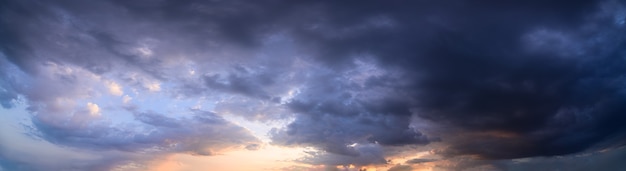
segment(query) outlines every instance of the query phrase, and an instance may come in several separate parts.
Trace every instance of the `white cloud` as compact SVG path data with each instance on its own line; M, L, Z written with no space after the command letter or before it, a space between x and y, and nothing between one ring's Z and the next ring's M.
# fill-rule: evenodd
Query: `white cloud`
M107 87L109 91L109 93L111 93L113 95L119 96L123 95L124 91L123 93L122 87L118 84L112 81L111 81L107 83Z
M100 116L100 109L98 105L90 102L87 103L87 108L89 112L90 115L93 116Z
M146 47L139 47L141 48L137 48L136 50L139 55L143 57L147 57L146 58L151 56L153 55L153 51L150 48Z
M122 98L123 103L125 104L129 103L132 99L133 98L127 95L124 95Z
M156 92L161 90L160 83L156 82L151 82L153 83L147 83L143 86L146 88L150 91L152 92Z

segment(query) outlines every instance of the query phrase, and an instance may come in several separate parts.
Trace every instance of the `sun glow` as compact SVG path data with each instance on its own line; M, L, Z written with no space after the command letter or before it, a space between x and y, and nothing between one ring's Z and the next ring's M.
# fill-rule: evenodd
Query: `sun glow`
M274 170L281 170L281 169L296 165L303 165L292 161L304 155L304 149L300 148L287 148L270 145L266 145L257 150L239 150L229 151L212 156L196 156L185 154L175 154L161 160L156 160L155 167L150 170L175 171L209 170L224 171L232 170L243 171Z

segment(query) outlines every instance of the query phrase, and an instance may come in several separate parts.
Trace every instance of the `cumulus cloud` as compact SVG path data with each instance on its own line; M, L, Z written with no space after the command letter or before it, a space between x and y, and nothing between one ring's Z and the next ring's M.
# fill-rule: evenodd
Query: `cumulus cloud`
M107 86L109 90L109 94L110 93L113 95L119 96L123 95L124 91L123 93L122 87L118 84L114 82L111 82L107 83Z
M132 99L133 98L127 95L124 95L122 98L122 102L125 104L129 103Z
M99 116L100 114L100 109L97 104L96 104L89 102L87 104L87 108L89 115L95 116Z

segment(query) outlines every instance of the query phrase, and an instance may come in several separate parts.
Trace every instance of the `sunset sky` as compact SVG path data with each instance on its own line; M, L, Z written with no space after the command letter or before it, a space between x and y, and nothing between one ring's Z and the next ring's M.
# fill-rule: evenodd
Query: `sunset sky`
M0 0L0 171L359 171L434 171L623 170L626 166L626 15L626 0L249 0Z

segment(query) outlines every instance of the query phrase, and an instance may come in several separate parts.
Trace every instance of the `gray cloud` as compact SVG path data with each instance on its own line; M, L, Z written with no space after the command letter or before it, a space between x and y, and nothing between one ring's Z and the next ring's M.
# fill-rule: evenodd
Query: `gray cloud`
M290 109L298 114L295 120L284 129L274 130L271 135L274 143L284 145L297 145L318 147L325 151L339 155L343 155L348 159L351 155L356 161L361 154L360 151L356 151L348 146L354 143L374 143L386 146L395 146L415 144L427 144L432 140L418 130L410 127L410 118L412 114L402 103L393 103L399 100L391 94L380 93L379 91L390 91L386 89L379 89L361 86L356 83L347 83L333 75L321 75L309 83L307 87L291 101L287 105ZM384 162L384 154L380 153L378 157Z
M416 159L412 159L405 162L408 164L417 164L426 163L430 162L437 161L437 159L428 159L418 158L414 158Z
M411 166L407 165L397 165L389 169L387 170L389 171L411 171L414 169Z
M19 95L23 95L32 114L33 133L44 140L66 147L92 150L134 152L159 151L156 155L167 153L188 153L196 155L211 155L225 148L252 145L259 142L248 131L225 120L213 113L197 111L192 118L170 118L154 112L136 112L135 119L147 125L121 125L96 117L87 109L75 109L74 104L68 100L96 97L100 96L93 86L103 79L110 79L142 92L152 90L151 83L172 79L176 76L166 74L167 70L175 59L164 58L183 51L188 51L190 55L195 48L178 49L170 45L177 43L174 37L182 36L184 31L177 28L166 29L169 34L162 34L164 30L146 28L155 28L163 23L150 21L142 25L136 22L146 21L122 12L125 8L111 2L85 3L74 1L19 1L1 1L3 19L0 19L0 49L3 55L1 63L3 71L0 78L0 101L3 107L12 107ZM7 164L1 164L11 170L42 170L41 163L31 162L19 164L10 164L20 160L2 157ZM137 159L121 156L111 162L103 161L94 164L98 167L109 168ZM74 166L79 170L101 170L90 166ZM171 44L160 41L166 39L175 42ZM189 45L197 42L183 40ZM27 74L17 76L22 71ZM29 84L22 88L20 84ZM116 15L99 15L104 13Z
M611 170L623 168L625 166L621 160L624 156L624 148L618 148L608 151L593 152L587 153L582 153L574 155L546 157L539 157L525 158L510 160L474 160L466 158L459 158L449 159L447 161L434 161L428 166L434 170L462 170L466 171L475 170L519 171L524 170L589 170L597 169L604 170ZM413 165L414 168L420 168L420 165ZM450 162L454 162L454 164L450 164Z
M541 158L523 159L516 161L508 161L496 162L496 165L505 170L517 171L526 170L566 170L580 170L580 171L593 169L602 170L618 170L625 167L625 164L620 160L626 156L623 148L612 151L597 152L572 156L563 157Z
M23 88L16 83L15 78L21 76L16 72L17 68L12 68L8 61L6 61L4 56L1 53L2 58L0 58L0 66L2 69L2 73L0 76L0 105L5 108L10 108L14 106L14 102L18 100L19 93L17 92Z
M177 128L181 127L180 122L181 124L181 121L173 118L169 118L161 114L149 112L145 112L143 113L139 113L135 115L135 118L140 121L146 124L148 124L157 127L162 127Z
M14 161L4 160L4 159L8 157L4 157L4 155L1 160L0 158L0 170L4 171L5 170L34 170L31 168L27 168L30 166L22 164L21 164Z
M423 1L380 3L375 1L344 2L330 1L102 1L94 3L68 0L44 1L0 1L0 49L2 53L0 81L0 105L11 108L22 94L34 115L33 122L45 140L65 145L85 148L130 150L156 147L197 154L212 154L206 147L255 141L246 131L210 113L197 114L190 118L170 118L159 112L134 112L135 119L154 130L140 134L79 114L84 112L60 104L58 99L72 99L98 96L91 88L96 76L118 81L137 91L149 91L153 82L171 83L175 90L163 90L177 98L237 99L217 103L216 110L255 120L268 120L294 117L294 122L271 133L273 144L288 146L313 146L323 151L307 162L322 164L377 163L387 157L384 152L371 153L350 148L353 143L387 146L422 145L437 141L450 147L437 152L447 157L470 155L493 160L526 157L563 155L623 146L624 142L624 80L624 4L620 1L531 1L517 2ZM425 131L416 128L420 123L414 117L432 122L434 126ZM185 76L187 67L196 70L199 76ZM232 136L206 130L233 131ZM206 142L203 138L217 138L224 142ZM167 138L179 138L181 142L162 142ZM22 71L27 77L13 75ZM332 158L341 158L340 162L333 162Z
M384 69L396 69L405 74L403 81L409 83L373 81L377 84L407 96L399 101L383 100L400 116L414 114L440 124L443 130L455 130L442 135L442 141L452 147L441 154L453 156L460 155L475 155L493 159L559 155L580 152L611 137L619 137L625 128L614 122L625 119L619 114L625 112L619 104L624 103L623 84L624 67L612 64L622 63L623 25L613 20L614 15L597 14L604 4L588 1L543 3L532 1L516 3L495 3L487 5L469 2L443 2L425 4L438 12L426 10L410 14L405 8L390 4L383 7L365 3L356 9L349 9L339 4L333 4L329 21L320 25L333 28L347 28L357 25L356 21L380 14L387 14L394 23L400 23L403 27L391 27L392 32L366 29L367 36L341 37L332 36L333 32L317 30L302 30L315 36L306 36L303 41L316 42L325 53L317 59L340 70L353 67L351 54L360 53L371 54ZM315 113L322 123L343 122L330 119L324 120L325 112L340 115L358 116L363 113L379 113L375 108L359 111L343 108L340 101L325 103L328 99L320 99L310 103L302 103L296 100L291 103L296 112L321 108L323 112ZM557 42L550 45L559 46L548 51L528 48L539 41L555 42L554 38L531 38L544 30L568 40L576 40L576 43ZM300 123L298 119L307 120L313 116L303 115L294 122L284 134L297 134L300 130L314 126ZM287 142L301 141L312 142L328 140L314 134L323 130L301 135L311 139L293 140ZM469 136L459 139L455 135L475 132L499 132L492 134L483 134L477 137ZM399 130L385 132L403 137L409 137ZM326 93L340 94L344 92L327 89ZM399 118L395 125L402 125L406 119ZM335 142L333 137L328 143L337 144L346 140ZM401 4L407 8L424 2L414 4ZM560 5L558 12L548 9ZM326 84L343 85L326 80ZM368 108L377 103L364 103ZM341 15L332 15L336 11L340 11ZM355 88L344 88L348 90L359 90ZM311 93L317 96L324 93ZM280 142L284 137L277 137Z
M141 132L133 131L133 127L124 128L119 126L115 127L106 123L100 123L93 121L90 123L81 122L74 118L68 122L61 122L55 118L47 118L44 116L36 117L33 124L42 132L41 136L45 139L59 144L90 149L101 149L106 150L115 149L125 151L140 151L152 149L156 149L167 152L181 152L202 155L213 155L215 152L225 148L250 145L259 142L248 131L238 126L232 124L213 113L197 111L197 114L192 118L174 119L155 113L137 113L136 118L140 121L156 128L146 132Z
M340 165L346 166L351 165L361 166L373 164L386 164L387 162L384 156L384 152L380 145L376 144L359 144L344 150L349 151L349 155L344 154L333 151L328 152L324 151L312 151L308 152L309 156L299 159L300 162L308 163L318 165L327 165L331 166Z
M218 75L211 75L209 76L205 76L204 80L208 88L237 93L258 98L267 99L271 98L268 94L262 90L259 90L260 87L264 87L268 84L272 84L272 80L269 75L263 76L254 76L246 78L241 77L236 75L230 75L225 77ZM257 82L263 85L256 85Z

